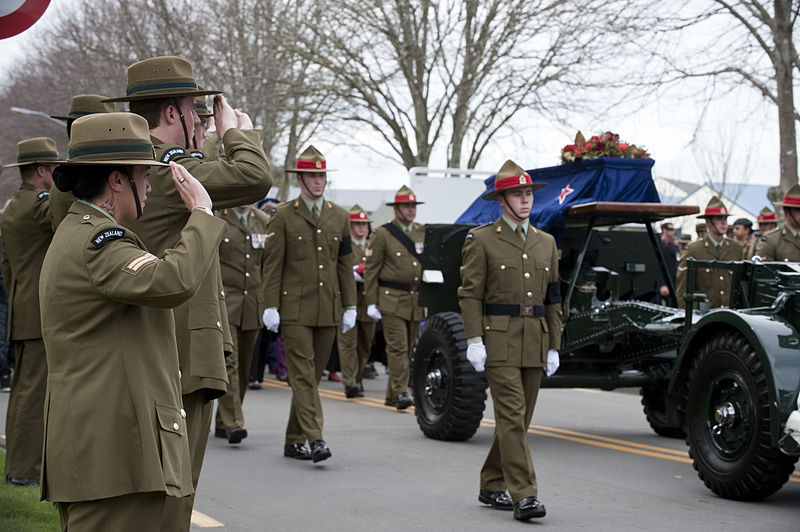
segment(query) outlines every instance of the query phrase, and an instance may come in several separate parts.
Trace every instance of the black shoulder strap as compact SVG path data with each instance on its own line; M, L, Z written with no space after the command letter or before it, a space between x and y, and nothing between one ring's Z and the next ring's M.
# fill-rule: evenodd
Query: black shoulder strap
M381 226L384 228L391 234L414 256L421 261L421 256L417 253L415 243L401 230L395 225L390 222Z

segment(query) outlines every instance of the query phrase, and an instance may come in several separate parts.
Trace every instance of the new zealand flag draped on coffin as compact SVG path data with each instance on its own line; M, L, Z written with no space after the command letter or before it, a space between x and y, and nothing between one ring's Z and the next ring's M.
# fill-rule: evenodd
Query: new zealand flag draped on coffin
M564 215L570 206L599 201L632 202L661 202L651 175L654 159L597 158L528 171L534 183L546 183L545 187L534 192L534 203L530 218L531 224L553 235L559 244L564 232ZM488 201L478 198L470 206L455 222L466 224L484 224L493 222L501 215L501 208L496 200ZM485 180L487 192L494 189L494 174Z

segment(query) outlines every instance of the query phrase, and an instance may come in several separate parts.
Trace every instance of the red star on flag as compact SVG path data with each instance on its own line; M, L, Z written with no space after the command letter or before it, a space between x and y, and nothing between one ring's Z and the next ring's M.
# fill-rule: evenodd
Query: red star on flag
M574 191L568 184L562 190L558 197L559 204L562 205L566 199L566 197Z

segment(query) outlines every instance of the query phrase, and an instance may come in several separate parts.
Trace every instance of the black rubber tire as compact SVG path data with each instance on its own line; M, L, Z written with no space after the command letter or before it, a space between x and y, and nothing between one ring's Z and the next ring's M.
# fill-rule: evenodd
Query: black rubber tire
M685 438L686 434L682 426L675 426L667 423L665 394L666 396L666 382L652 387L643 387L640 389L641 401L644 413L649 424L656 434L666 437L675 438Z
M466 339L461 315L454 312L442 312L429 317L417 340L412 365L412 384L417 422L423 433L429 438L450 441L464 441L473 436L480 424L485 406L487 382L484 373L477 373L466 358Z
M722 497L735 500L759 500L776 492L788 481L798 457L788 457L771 445L768 387L761 363L750 343L740 333L728 331L713 336L701 346L690 370L687 401L687 442L691 458L700 478L710 490ZM720 432L714 433L715 424ZM725 423L718 422L719 415Z

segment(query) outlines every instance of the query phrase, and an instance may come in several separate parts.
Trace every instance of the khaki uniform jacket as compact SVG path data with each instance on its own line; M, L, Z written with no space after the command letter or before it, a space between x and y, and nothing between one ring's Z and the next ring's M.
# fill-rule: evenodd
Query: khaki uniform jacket
M418 287L422 274L422 265L416 256L412 255L402 243L385 228L381 226L376 229L369 242L365 272L366 305L376 304L382 315L394 316L411 321L422 321L425 317L425 309L418 304ZM412 233L408 235L416 245L417 253L422 254L426 229L423 224L413 223ZM412 292L386 286L380 286L381 281L412 286ZM391 223L403 231L398 222L394 219Z
M214 263L195 294L190 300L173 309L182 377L182 393L186 395L201 389L206 389L209 401L226 393L227 376L223 352L233 350L218 256L215 257ZM151 136L157 158L163 162L174 161L181 164L204 185L217 209L253 203L266 195L272 184L272 174L261 144L262 132L254 130L229 129L225 136L226 158L207 162L192 156L189 151L174 145L165 144ZM159 257L177 242L181 231L189 217L189 213L174 185L169 167L155 167L150 170L149 181L152 188L143 215L139 220L124 224L138 234L148 250Z
M261 317L264 309L263 298L262 271L264 264L266 235L269 217L262 211L254 207L248 212L248 227L244 226L233 209L222 209L217 215L228 223L227 230L219 249L221 271L225 294L229 323L238 326L241 330L250 331L259 329L262 325Z
M687 288L687 271L686 258L691 257L698 260L738 261L743 259L743 245L725 236L721 248L716 247L709 238L705 238L690 243L687 249L682 255L678 264L676 294L681 308L685 308L684 294ZM716 308L729 305L732 279L732 272L727 270L716 270L708 268L701 268L696 271L695 286L695 293L704 293L708 297L710 308Z
M482 337L487 351L486 366L541 367L546 363L548 349L561 349L562 312L558 268L558 254L554 237L529 225L525 242L501 217L496 222L470 230L462 250L462 265L460 271L462 282L458 295L467 338ZM544 317L515 317L503 315L484 315L484 304L544 305Z
M367 305L365 283L356 281L357 301L357 321L369 322L373 323L376 321L367 315ZM367 252L372 235L368 235L365 240L363 248L354 242L352 245L354 257L354 264L366 264L368 256ZM365 273L362 278L367 274Z
M44 262L41 278L43 339L47 350L48 382L45 403L45 440L42 473L42 498L55 502L92 500L139 492L163 491L172 496L186 496L193 492L186 424L181 411L182 403L174 325L170 308L190 299L214 261L225 227L223 222L202 212L193 212L175 247L159 259L147 252L142 241L130 230L123 229L95 208L76 201L58 229Z
M60 223L67 214L71 205L75 200L74 195L70 192L66 192L60 191L55 185L52 186L50 191L51 193L49 201L52 229L54 233Z
M767 232L757 241L756 250L755 254L759 256L765 261L800 262L800 238L795 238L785 225L781 226Z
M50 221L49 198L49 191L36 189L33 185L23 182L19 189L10 201L0 222L0 233L2 233L2 266L3 280L8 299L8 321L7 338L11 340L24 340L41 338L39 302L39 277L43 261L53 235Z
M325 201L317 223L303 200L299 198L279 205L268 226L267 253L264 275L264 295L266 308L278 307L281 323L314 327L334 326L340 323L344 307L356 307L356 288L352 269L353 259L349 229L349 215L347 211L329 201Z

